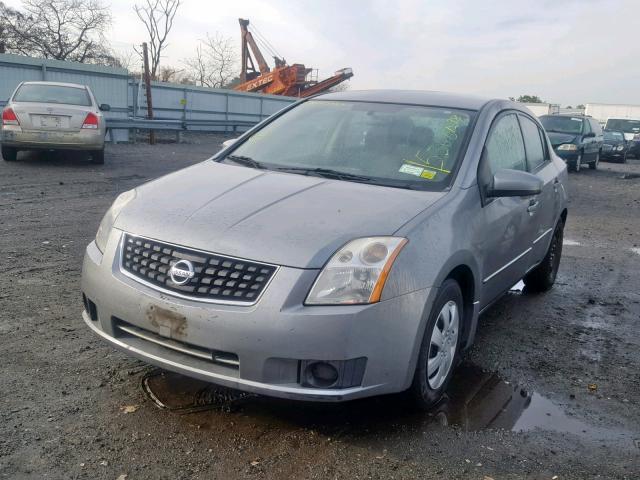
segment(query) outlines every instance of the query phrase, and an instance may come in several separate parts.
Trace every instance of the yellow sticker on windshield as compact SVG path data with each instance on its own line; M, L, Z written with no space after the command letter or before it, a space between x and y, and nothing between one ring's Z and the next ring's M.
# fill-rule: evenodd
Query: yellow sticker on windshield
M429 179L429 180L433 179L436 175L436 172L430 170L424 169L420 176L423 178Z

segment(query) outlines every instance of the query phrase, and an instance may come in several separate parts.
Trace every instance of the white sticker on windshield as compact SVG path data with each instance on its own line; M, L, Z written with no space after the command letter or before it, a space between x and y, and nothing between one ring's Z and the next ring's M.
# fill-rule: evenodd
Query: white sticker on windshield
M404 173L417 176L420 176L424 170L423 168L411 165L405 164L404 164L400 167L399 171L400 173Z

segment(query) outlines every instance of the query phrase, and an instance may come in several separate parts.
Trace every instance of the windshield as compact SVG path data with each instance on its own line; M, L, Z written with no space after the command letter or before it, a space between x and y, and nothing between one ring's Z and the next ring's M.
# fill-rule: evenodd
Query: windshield
M92 104L87 91L83 88L68 87L64 86L36 84L24 84L18 90L14 96L12 101L19 102L56 103L83 106L90 106Z
M624 136L621 132L617 132L617 131L613 132L605 131L604 134L604 140L609 140L622 141L624 140Z
M640 120L622 119L608 119L606 126L607 129L618 130L628 134L636 134L640 133Z
M546 131L550 132L572 134L576 135L581 133L583 118L554 115L552 116L541 116L540 120Z
M339 179L399 187L439 191L449 186L454 176L464 138L474 112L440 107L426 107L406 105L339 101L324 101L318 99L302 103L258 131L228 155L223 161L241 163L250 166Z

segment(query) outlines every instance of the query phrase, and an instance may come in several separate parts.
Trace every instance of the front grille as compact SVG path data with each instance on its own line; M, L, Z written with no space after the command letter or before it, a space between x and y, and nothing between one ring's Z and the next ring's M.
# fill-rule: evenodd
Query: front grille
M256 302L277 270L276 266L199 251L128 234L124 234L121 267L125 273L150 285L183 296L200 300L223 303L231 303L252 304ZM171 267L181 260L187 260L193 267L193 276L183 284L174 283L170 274ZM175 280L181 283L187 278L177 276ZM177 268L183 269L183 261Z

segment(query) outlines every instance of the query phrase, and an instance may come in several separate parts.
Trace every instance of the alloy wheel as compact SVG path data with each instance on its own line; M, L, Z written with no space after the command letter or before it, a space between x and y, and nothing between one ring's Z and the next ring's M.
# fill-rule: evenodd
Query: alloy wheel
M452 367L457 349L459 324L459 309L455 301L448 301L442 308L436 320L431 337L430 342L429 353L427 361L427 379L430 387L435 390L441 387L448 375Z

